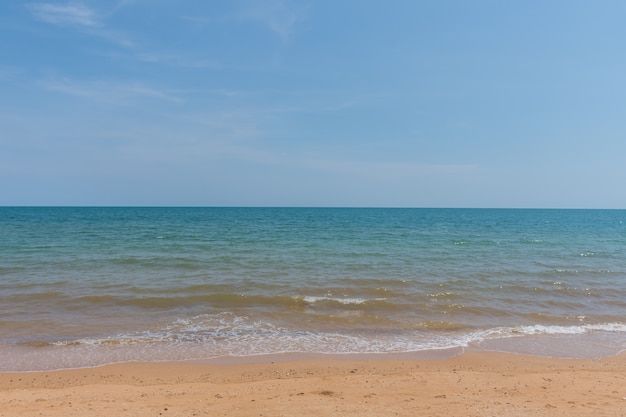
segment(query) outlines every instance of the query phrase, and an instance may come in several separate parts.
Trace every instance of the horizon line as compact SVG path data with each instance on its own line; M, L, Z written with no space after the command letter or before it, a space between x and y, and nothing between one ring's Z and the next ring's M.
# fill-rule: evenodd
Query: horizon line
M338 206L331 206L281 205L118 205L114 204L110 205L46 205L42 204L40 205L0 205L0 208L252 208L265 208L284 209L288 208L299 209L431 209L450 210L454 209L465 210L567 210L626 210L626 208L577 207L518 207L490 206L473 207L451 206Z

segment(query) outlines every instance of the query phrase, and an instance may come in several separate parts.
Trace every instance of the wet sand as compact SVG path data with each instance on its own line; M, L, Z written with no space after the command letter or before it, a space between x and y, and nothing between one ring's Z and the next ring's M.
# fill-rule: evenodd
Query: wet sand
M553 359L520 355L483 352L470 352L451 359L415 360L408 357L355 360L348 358L282 358L268 357L247 363L130 363L83 369L46 372L0 374L0 416L170 416L438 416L626 416L626 354L594 360Z

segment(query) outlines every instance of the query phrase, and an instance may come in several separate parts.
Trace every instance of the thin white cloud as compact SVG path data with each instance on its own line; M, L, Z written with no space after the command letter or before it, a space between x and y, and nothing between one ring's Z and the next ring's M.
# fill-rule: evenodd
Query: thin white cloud
M81 4L70 3L65 5L46 3L35 3L28 6L37 19L56 25L67 26L97 27L101 25L95 12L89 8Z
M0 81L3 81L12 80L21 72L18 68L9 66L6 66L0 65Z
M110 14L112 14L123 8L128 7L132 5L137 1L135 0L118 0L116 4L115 4L110 12Z
M322 170L366 177L374 177L380 179L392 179L396 180L401 179L410 180L446 176L463 176L478 172L480 168L478 165L470 164L427 164L395 162L377 162L323 159L311 160L307 163L312 167Z
M267 120L254 110L231 112L221 112L194 117L184 116L185 126L204 126L199 130L208 137L213 156L221 155L233 159L261 165L302 169L314 172L377 181L405 182L438 179L452 179L467 178L482 174L482 166L470 163L460 164L407 162L394 160L380 161L350 158L332 157L332 150L312 152L301 150L274 149L266 147L263 139L272 136L273 128L267 125ZM189 144L189 155L206 155L204 146L208 144L206 139Z
M219 68L219 64L215 61L204 59L196 59L174 54L150 53L142 53L137 56L140 61L171 66L184 68L207 69Z
M308 8L302 4L294 5L288 0L266 0L262 1L250 0L239 0L235 2L236 8L232 15L225 15L220 17L212 16L182 15L178 18L202 26L216 22L226 22L234 20L239 21L253 22L259 24L272 32L284 42L288 42L292 37L296 31L300 22L304 20L306 16Z
M106 16L82 4L76 3L69 3L64 5L49 3L34 3L27 6L35 18L41 21L58 26L69 27L79 30L90 35L98 37L125 47L132 47L135 45L126 36L116 31L105 27L104 21ZM121 7L119 3L115 10Z
M104 104L127 105L132 105L145 99L165 101L177 104L181 104L185 101L167 91L148 86L140 82L125 82L91 81L87 82L71 80L66 78L61 79L47 80L41 83L47 90L72 96L84 98L96 102Z
M291 152L276 152L259 150L252 147L241 148L237 148L239 155L242 159L248 159L256 163L304 168L314 171L384 181L418 181L435 178L457 178L480 173L482 168L476 164L443 164L411 163L395 161L374 161L351 159L342 159L319 155L309 155L305 153Z
M224 110L212 112L203 112L194 114L186 113L177 116L183 126L192 127L213 140L218 139L227 143L253 141L270 135L271 129L268 127L269 119L255 109L250 109L240 108L235 110Z
M295 7L283 0L260 1L250 1L239 11L239 18L243 20L255 21L261 23L273 32L284 42L289 41L295 32L297 25L305 16L307 9L301 6Z

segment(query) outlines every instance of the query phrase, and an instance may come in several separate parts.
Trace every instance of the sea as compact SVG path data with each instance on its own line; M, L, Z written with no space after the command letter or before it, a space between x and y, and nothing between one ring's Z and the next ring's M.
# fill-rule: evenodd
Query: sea
M0 207L0 371L35 371L86 367L130 361L227 360L285 354L345 355L356 356L400 354L418 358L454 356L466 350L499 351L565 358L592 358L612 356L626 349L626 210L330 208L174 207Z

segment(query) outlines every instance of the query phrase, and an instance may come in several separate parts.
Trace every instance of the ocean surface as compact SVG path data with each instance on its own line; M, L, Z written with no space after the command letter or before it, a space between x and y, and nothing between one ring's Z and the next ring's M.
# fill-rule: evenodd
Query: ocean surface
M290 352L342 354L457 352L461 349L498 350L558 357L603 357L626 350L626 210L244 208L140 208L0 207L0 371L26 371L81 367L126 361L199 360Z

